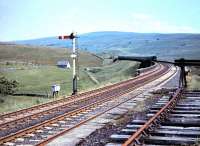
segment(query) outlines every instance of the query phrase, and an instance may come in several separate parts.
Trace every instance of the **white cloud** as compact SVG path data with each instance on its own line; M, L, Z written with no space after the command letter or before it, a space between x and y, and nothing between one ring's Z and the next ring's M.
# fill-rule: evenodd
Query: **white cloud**
M166 22L161 21L148 14L138 13L134 13L131 15L131 19L130 28L129 26L130 31L141 32L150 32L167 33L197 33L198 31L191 27L187 26L179 26Z

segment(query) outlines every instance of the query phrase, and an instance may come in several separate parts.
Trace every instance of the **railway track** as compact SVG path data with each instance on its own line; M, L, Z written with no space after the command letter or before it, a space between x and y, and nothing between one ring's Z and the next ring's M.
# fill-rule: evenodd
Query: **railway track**
M114 88L118 88L121 86L125 86L123 85L128 84L131 82L138 80L138 78L142 78L146 76L146 74L143 74L145 75L135 77L134 79L131 79L127 81L125 81L108 86L94 90L93 90L76 95L72 96L62 99L54 101L39 105L24 109L9 113L1 115L0 116L0 125L2 125L11 121L31 115L39 112L46 111L49 109L53 109L54 107L58 107L62 105L66 105L66 104L75 102L83 100L86 100L87 98L91 98L94 96L96 96L104 92L113 90ZM150 74L152 74L154 71L159 70L161 69L161 65L157 64L153 69L148 72Z
M106 102L116 99L120 96L125 94L159 77L168 72L170 67L167 65L158 65L155 70L150 71L148 75L141 76L124 82L109 86L109 88L103 88L96 90L84 93L76 96L72 96L67 99L64 99L46 104L27 109L30 113L26 115L19 118L9 118L9 114L12 117L20 112L11 113L6 115L2 115L3 119L8 119L1 122L0 126L1 130L0 144L9 145L25 144L36 145L42 145L50 139L54 138L59 135L70 130L71 129L105 112L126 101L121 102L114 105L109 108L102 108ZM22 115L26 110L21 110ZM41 111L40 108L45 108ZM51 104L51 108L49 107Z
M132 84L140 82L145 80L146 76L141 76L141 78L137 77L136 79L129 80L124 82L109 86L106 88L101 88L101 90L97 89L97 90L86 93L81 94L76 96L72 96L68 98L45 104L44 104L30 108L7 114L0 116L1 121L0 126L1 131L0 133L0 137L4 136L10 133L12 133L30 125L30 126L43 121L62 114L73 110L77 108L88 104L94 102L94 101L106 96L109 96L116 92L119 93L124 89L122 88L128 88L132 87L131 84ZM18 127L16 130L16 125L18 125ZM158 69L162 68L161 67L160 65ZM49 115L49 117L46 116Z
M157 101L150 109L146 117L139 119L134 120L118 133L111 135L110 139L111 141L105 146L121 146L144 145L150 146L169 145L198 145L200 141L200 99L200 91L183 91L183 89L177 89L173 96L164 96Z

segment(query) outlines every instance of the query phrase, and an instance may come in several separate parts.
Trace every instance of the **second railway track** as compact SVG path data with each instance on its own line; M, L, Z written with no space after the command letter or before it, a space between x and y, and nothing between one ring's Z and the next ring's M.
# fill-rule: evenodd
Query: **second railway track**
M200 142L200 91L193 92L189 91L183 91L183 89L177 89L173 96L164 96L154 105L150 109L146 117L139 119L134 120L128 125L118 133L114 134L110 137L111 142L106 145L108 146L130 146L137 145L154 146L175 145L179 146L184 145L198 145Z

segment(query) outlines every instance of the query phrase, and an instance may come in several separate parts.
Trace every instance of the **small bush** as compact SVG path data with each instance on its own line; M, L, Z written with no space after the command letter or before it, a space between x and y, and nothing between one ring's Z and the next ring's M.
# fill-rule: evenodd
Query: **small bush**
M0 77L0 94L5 95L13 95L11 94L15 93L17 87L19 83L15 80L10 80L10 81L4 77Z
M36 101L36 104L40 104L40 100L38 98Z

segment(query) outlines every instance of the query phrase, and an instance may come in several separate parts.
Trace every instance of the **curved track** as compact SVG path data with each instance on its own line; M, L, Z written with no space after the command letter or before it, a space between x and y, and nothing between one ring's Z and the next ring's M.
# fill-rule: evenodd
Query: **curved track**
M167 65L157 64L148 74L142 75L132 79L125 81L109 86L95 90L80 94L76 96L71 96L67 98L26 109L4 115L1 115L1 119L2 119L0 124L1 132L0 144L3 144L11 142L18 143L26 141L31 144L35 145L42 144L41 140L46 139L48 140L53 135L58 135L64 131L66 132L68 130L99 115L116 106L116 105L109 109L105 109L101 110L102 104L115 99L120 96L130 92L137 88L142 86L158 78L169 71L170 67L171 66ZM54 134L49 131L54 131L53 128L56 129ZM79 117L79 120L73 118L76 118ZM96 110L99 111L94 114ZM19 115L18 118L14 116ZM67 128L64 126L69 126ZM86 116L89 115L89 117Z
M62 99L54 101L39 105L24 109L9 113L1 115L0 116L0 126L11 121L22 118L28 116L32 114L39 113L43 111L47 111L49 109L53 109L54 107L58 107L64 105L82 100L82 99L85 100L88 98L92 98L94 96L100 95L99 94L104 92L113 90L115 88L120 88L118 87L125 85L123 84L127 84L130 82L138 80L138 78L140 78L145 77L146 73L145 75L139 76L136 77L127 81L125 81L108 86L94 90L86 92L73 96L72 96ZM148 72L150 74L157 70L159 70L161 69L161 65L157 64L153 69Z

